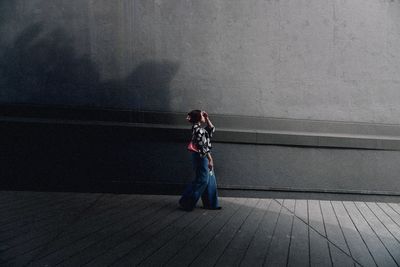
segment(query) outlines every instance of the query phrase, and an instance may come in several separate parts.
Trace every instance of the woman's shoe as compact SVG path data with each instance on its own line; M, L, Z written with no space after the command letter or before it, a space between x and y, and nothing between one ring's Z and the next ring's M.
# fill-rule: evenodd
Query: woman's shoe
M181 206L179 206L178 209L181 209L179 210L190 212L194 210L194 208L189 208Z
M220 207L204 207L204 209L215 210L220 210L223 208L219 206Z

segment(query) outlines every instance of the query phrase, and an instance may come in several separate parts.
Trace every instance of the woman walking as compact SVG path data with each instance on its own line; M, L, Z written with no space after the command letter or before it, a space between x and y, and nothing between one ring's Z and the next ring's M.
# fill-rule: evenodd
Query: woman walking
M206 112L199 110L192 110L187 117L188 122L192 123L192 137L191 141L193 144L192 154L193 168L195 172L195 178L192 183L188 184L179 202L180 206L187 211L192 211L195 207L198 200L201 196L204 208L209 209L222 209L218 204L217 190L213 159L211 153L211 144L210 139L215 131L215 128ZM206 127L204 128L200 125L206 123Z

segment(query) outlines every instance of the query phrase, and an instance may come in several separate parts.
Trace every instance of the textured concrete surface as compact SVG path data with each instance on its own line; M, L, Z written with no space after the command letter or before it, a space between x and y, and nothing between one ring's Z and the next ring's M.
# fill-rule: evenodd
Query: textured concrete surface
M182 111L199 107L214 113L289 118L371 122L400 123L399 93L400 55L400 1L287 0L275 1L256 0L242 1L144 0L92 1L64 0L53 2L34 0L3 0L0 4L0 59L0 101L10 103L68 104L72 105L122 107L145 110Z
M385 192L400 193L400 186L398 178L400 154L398 151L380 151L349 149L330 149L270 146L238 145L216 144L214 156L219 184L233 188L299 190L309 191L354 192Z
M380 0L347 1L295 0L268 1L262 0L237 1L151 0L86 1L74 0L47 1L35 0L1 0L0 8L0 103L19 103L108 107L175 112L185 112L193 108L203 108L214 114L226 114L280 118L399 124L400 120L400 15L400 2ZM152 183L178 183L190 179L191 169L184 143L144 142L117 128L50 126L23 131L33 125L28 124L15 132L2 132L4 181L21 182L31 179L31 184L96 183L103 181L129 182L139 180ZM350 149L335 149L216 144L215 155L221 184L244 187L340 190L363 190L400 192L398 173L399 153L394 151L373 151ZM302 127L293 127L291 131L297 131ZM389 130L388 135L398 136Z
M170 186L176 189L193 179L193 173L190 153L186 151L187 141L183 132L181 137L167 129L154 129L154 131L141 131L137 128L120 125L49 123L26 122L20 123L12 123L2 122L0 126L0 146L2 150L0 161L2 172L0 188L16 187L21 189L64 190L118 191L131 192L146 186ZM222 188L301 191L400 194L400 183L398 177L400 170L400 151L332 148L322 148L244 144L214 143L213 153L218 184Z

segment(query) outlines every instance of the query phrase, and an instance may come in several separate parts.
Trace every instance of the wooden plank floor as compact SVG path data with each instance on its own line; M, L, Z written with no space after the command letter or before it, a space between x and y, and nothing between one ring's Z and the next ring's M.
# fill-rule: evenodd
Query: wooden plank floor
M224 197L220 199L222 210L205 210L199 207L192 212L185 212L177 208L178 196L137 195L120 194L0 191L0 266L274 266L400 266L400 207L398 203L326 200L245 198Z

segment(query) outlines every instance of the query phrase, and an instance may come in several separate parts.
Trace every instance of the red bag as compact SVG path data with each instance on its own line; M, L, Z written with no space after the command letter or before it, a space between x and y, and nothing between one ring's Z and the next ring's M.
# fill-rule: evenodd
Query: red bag
M193 141L194 139L194 131L192 127L192 138L190 142L187 147L187 149L191 152L199 153L199 151L197 147Z
M191 141L188 145L187 149L192 152L200 153L199 152L199 151L193 142Z

